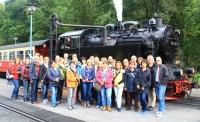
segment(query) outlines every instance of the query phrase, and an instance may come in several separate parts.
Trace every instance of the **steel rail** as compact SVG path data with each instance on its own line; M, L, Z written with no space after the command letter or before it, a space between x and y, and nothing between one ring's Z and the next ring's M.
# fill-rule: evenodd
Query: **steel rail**
M40 118L33 115L30 115L30 114L23 111L10 106L2 103L0 103L0 107L4 108L11 111L23 116L35 121L40 122L47 122L49 121Z

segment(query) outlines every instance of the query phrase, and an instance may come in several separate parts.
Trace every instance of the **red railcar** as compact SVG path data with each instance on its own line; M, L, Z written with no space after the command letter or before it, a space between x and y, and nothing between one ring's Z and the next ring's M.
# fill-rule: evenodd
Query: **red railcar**
M29 42L27 42L25 43L14 44L10 45L0 46L0 75L3 77L5 77L5 74L8 68L10 63L16 58L20 58L18 59L23 60L30 57L30 49ZM31 49L32 53L32 54L37 53L39 53L44 56L48 56L49 48L48 43L50 42L47 40L41 40L39 41L33 41Z

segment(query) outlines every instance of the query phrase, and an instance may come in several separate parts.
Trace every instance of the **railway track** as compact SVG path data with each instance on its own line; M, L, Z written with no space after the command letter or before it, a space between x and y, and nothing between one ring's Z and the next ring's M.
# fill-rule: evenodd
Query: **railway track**
M40 118L33 115L31 115L28 113L24 112L20 110L10 106L2 103L0 103L0 107L8 110L15 113L19 114L19 115L27 118L28 119L32 120L36 122L49 122L45 120Z
M170 103L178 104L191 106L198 107L200 108L200 97L187 97L189 98L185 98L175 101L170 101Z

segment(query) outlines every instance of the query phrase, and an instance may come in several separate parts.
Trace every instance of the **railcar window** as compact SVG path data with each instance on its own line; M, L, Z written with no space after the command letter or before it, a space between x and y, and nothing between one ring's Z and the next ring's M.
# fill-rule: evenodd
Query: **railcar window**
M3 52L3 60L7 60L7 52Z
M25 53L25 58L29 58L30 52L30 50L26 50ZM31 54L33 54L33 50L31 50Z
M21 60L23 60L24 56L24 52L22 51L17 51L17 57Z
M12 50L9 54L9 60L14 60L15 58L15 52L13 51Z

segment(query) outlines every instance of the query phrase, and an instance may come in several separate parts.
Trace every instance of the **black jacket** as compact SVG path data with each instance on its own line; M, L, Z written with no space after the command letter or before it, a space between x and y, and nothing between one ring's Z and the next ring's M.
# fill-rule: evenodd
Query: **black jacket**
M157 67L158 66L154 63L151 67L149 67L151 74L151 84L150 88L156 87L155 86L155 79Z
M46 85L49 83L48 72L49 67L48 65L48 69L44 64L40 66L39 79L39 81L43 80L43 84L47 84Z
M159 65L160 69L159 74L159 81L160 79L159 83L163 85L167 85L167 82L169 78L169 72L167 67L163 64ZM156 65L156 72L158 68L158 65Z
M138 71L138 79L140 87L144 87L144 90L148 90L151 85L151 73L149 68L148 68L144 71L142 71L142 68L139 68Z

